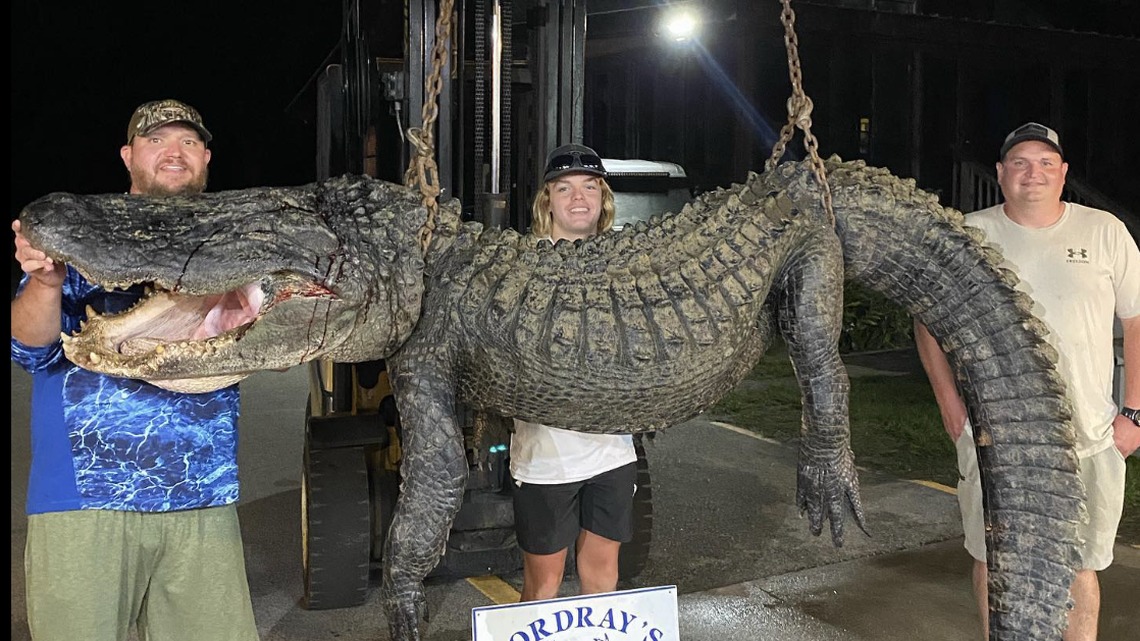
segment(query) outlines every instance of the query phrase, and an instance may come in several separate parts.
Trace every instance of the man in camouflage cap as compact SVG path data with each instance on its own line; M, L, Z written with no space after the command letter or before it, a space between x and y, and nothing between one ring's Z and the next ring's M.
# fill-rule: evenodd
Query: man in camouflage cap
M127 141L121 150L121 156L131 176L131 193L144 193L152 195L173 195L199 193L205 190L208 177L207 167L212 153L206 146L212 138L197 109L177 100L168 99L144 103L134 111L127 128Z
M131 307L145 294L141 286L109 291L85 279L75 268L53 259L29 243L16 220L13 224L17 259L24 274L12 304L11 358L33 376L31 423L33 450L27 502L28 524L25 555L27 619L33 640L119 641L134 627L138 637L171 641L259 641L250 596L236 506L239 496L237 461L238 385L199 395L166 391L139 380L107 376L81 369L62 356L60 334L76 330L96 310L107 313ZM132 115L121 157L131 176L130 193L154 197L197 194L205 190L211 136L196 109L173 99L142 104Z
M189 124L198 131L204 142L209 143L213 136L206 128L198 111L192 107L180 101L172 99L158 101L152 101L139 106L134 112L129 122L126 143L130 144L136 136L143 136L157 128L163 125L178 122Z

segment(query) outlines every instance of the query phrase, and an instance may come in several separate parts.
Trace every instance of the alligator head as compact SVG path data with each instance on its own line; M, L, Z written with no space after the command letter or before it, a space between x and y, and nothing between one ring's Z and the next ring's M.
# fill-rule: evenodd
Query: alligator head
M419 198L403 187L365 177L346 176L300 187L255 189L169 198L123 195L50 194L28 205L20 215L22 230L31 243L55 259L70 264L91 281L111 290L145 284L149 293L129 311L100 317L90 309L79 333L62 337L66 357L84 368L111 375L141 379L174 391L203 392L232 384L258 370L285 368L319 358L350 362L384 358L408 336L421 310L423 260L415 239L427 216Z

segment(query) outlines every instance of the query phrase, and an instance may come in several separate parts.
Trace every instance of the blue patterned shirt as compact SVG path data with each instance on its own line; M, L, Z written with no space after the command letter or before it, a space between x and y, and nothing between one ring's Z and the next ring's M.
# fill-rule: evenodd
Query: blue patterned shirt
M232 504L239 498L236 455L239 396L237 384L211 393L189 394L168 391L138 380L107 376L79 368L64 357L60 340L43 347L26 346L12 338L11 359L33 375L31 414L32 459L27 502L27 514L83 509L161 512ZM85 318L87 304L101 314L126 310L142 296L141 288L108 291L90 283L69 265L62 292L62 331L72 334Z

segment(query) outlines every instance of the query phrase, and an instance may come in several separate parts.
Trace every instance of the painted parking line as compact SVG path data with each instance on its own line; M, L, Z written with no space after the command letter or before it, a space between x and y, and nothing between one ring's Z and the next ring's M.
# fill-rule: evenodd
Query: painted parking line
M472 585L495 604L499 605L519 602L521 595L517 590L497 576L487 575L488 576L471 577L466 579L468 583Z
M718 427L746 436L769 443L776 444L781 444L781 442L758 434L749 430L728 423L717 421L709 421L709 423ZM921 485L954 495L957 494L956 488L950 487L934 481L906 479L910 482Z
M709 423L718 427L765 442L775 444L781 444L780 441L763 436L751 431L728 423L717 421L709 421Z
M945 485L937 482L925 480L917 480L911 479L910 482L932 488L949 494L956 495L957 491L956 488Z

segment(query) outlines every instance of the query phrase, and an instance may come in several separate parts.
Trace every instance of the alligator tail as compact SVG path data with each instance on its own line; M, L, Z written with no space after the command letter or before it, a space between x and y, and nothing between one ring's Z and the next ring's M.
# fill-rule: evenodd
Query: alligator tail
M988 555L991 640L1059 639L1068 619L1069 589L1079 563L1077 524L1084 515L1084 491L1077 475L1074 431L1064 385L1056 371L1057 353L1045 342L1046 328L1032 313L1028 297L1014 288L1018 277L1000 266L1001 257L975 229L965 227L962 213L940 206L935 195L917 189L913 180L896 178L886 170L830 159L827 165L837 229L843 246L846 277L886 295L923 323L949 355L972 420L983 481ZM820 200L810 172L795 171L791 163L762 177L775 189L787 189L800 204Z

